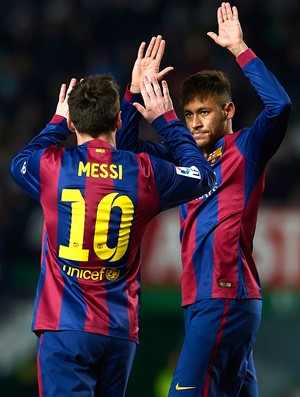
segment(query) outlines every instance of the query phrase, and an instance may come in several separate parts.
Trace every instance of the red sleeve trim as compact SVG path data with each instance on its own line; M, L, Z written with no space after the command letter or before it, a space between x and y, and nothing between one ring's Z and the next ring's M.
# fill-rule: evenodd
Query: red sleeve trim
M65 119L65 117L55 114L51 120L50 123L55 124L61 124L59 123Z
M237 56L236 60L241 68L242 68L249 62L253 59L257 57L256 56L253 51L249 48L243 52L239 55Z
M130 84L131 83L127 84L124 97L128 102L132 102L133 93L130 90Z
M165 119L167 122L178 119L177 114L176 116L175 110L171 110L167 112L163 115Z

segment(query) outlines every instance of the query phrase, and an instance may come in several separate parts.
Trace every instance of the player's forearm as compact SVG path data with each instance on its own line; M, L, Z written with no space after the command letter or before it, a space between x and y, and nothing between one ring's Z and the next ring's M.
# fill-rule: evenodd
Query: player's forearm
M215 174L205 158L201 149L199 149L193 137L188 129L177 117L174 111L165 114L156 119L152 124L156 130L163 138L165 144L173 154L175 163L180 166L189 167L194 166L198 168L202 178L203 186L213 187L215 182Z
M55 145L67 138L70 133L68 129L66 119L60 116L54 116L50 123L26 146L12 159L10 166L11 175L18 185L27 193L35 199L39 198L39 190L40 186L39 181L39 167L40 159L45 149L51 145Z
M121 104L121 112L122 126L120 130L116 134L116 143L117 149L134 151L135 153L139 152L139 132L140 114L137 109L131 104L136 101L141 101L141 95L136 95L131 92L127 86L125 94Z
M291 101L288 95L273 73L269 71L261 59L259 59L251 49L247 49L246 51L240 54L237 58L238 63L246 77L249 78L251 84L259 95L265 106L267 117L275 118L282 114L289 113L291 109Z
M185 166L193 165L192 163L188 164L189 160L189 150L192 148L196 150L197 155L204 157L202 151L198 147L192 135L186 126L177 117L175 111L171 111L162 115L156 119L151 124L159 135L163 138L164 144L173 152L173 156L175 160L178 165L183 165L183 161Z
M44 129L35 137L14 157L11 163L12 169L18 168L16 164L19 164L19 168L22 167L22 163L35 153L44 149L52 145L56 145L67 138L70 133L68 129L66 119L60 116L54 116L50 123L46 125L45 129Z
M261 158L265 161L271 158L278 148L282 141L287 130L287 125L292 106L290 98L275 76L269 71L261 60L255 55L251 49L248 49L237 58L237 61L246 76L264 104L264 109L257 118L253 125L249 130L255 147L260 146L259 150L255 149L254 158Z
M71 133L68 128L67 124L66 119L60 116L55 115L50 122L38 135L31 140L29 144L20 151L19 155L28 156L36 151L44 149L52 145L56 145L67 138Z

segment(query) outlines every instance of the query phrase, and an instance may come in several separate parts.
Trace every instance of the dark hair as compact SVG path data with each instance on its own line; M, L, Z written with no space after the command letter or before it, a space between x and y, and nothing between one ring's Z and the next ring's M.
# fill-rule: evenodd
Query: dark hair
M90 76L77 83L70 93L68 100L69 112L70 118L78 132L90 135L94 138L98 137L100 133L108 133L114 130L116 117L120 109L120 101L119 88L114 78L111 74L100 74L98 75Z
M206 97L214 96L218 98L220 102L220 106L223 107L227 102L231 101L231 91L229 79L227 77L223 72L214 70L204 70L191 75L183 81L181 88L180 95L180 103L182 108L192 101L198 98L202 100L208 98Z

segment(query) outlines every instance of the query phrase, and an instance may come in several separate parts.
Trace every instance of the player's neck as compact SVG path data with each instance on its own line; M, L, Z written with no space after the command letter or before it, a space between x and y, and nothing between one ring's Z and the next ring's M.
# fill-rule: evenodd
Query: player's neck
M116 136L116 131L113 131L109 133L103 133L99 135L99 136L95 138L87 134L82 134L76 133L77 139L77 144L80 145L81 145L87 142L91 141L95 139L100 139L113 146L116 147L116 141L115 134Z

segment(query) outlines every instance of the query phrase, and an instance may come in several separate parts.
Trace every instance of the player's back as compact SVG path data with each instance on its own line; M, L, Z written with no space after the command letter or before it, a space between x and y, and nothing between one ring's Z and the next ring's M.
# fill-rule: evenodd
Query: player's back
M146 225L160 210L160 206L150 159L148 155L115 150L112 146L101 140L94 140L82 145L63 149L52 146L45 150L40 159L40 178L41 186L40 199L44 215L43 260L45 277L40 280L40 291L34 321L34 329L81 329L136 340L138 327L137 322L139 283L139 256L140 244ZM74 302L65 298L75 294L79 306L74 308Z
M128 152L115 150L108 144L101 140L93 140L86 144L61 150L55 147L47 148L41 159L41 202L45 217L45 223L49 236L50 243L56 232L52 228L53 224L57 222L58 229L57 244L59 258L89 263L94 266L108 262L122 264L122 259L127 250L133 227L136 243L149 219L157 214L160 208L150 161L148 156L135 154Z

